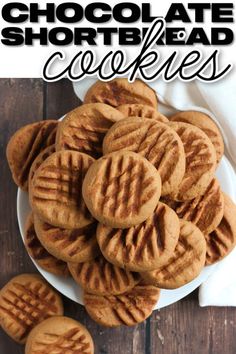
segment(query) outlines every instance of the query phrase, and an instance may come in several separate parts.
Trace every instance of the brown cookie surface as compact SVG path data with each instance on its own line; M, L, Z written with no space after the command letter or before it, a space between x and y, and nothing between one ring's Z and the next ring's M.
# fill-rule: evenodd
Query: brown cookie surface
M86 354L94 354L94 346L92 338L90 334L86 328L80 323L70 318L61 316L55 316L57 317L50 318L44 321L35 327L31 332L28 338L26 343L25 354Z
M207 248L206 263L207 265L212 264L222 259L226 256L232 251L236 244L236 206L228 195L224 194L224 210L223 217L220 223L214 231L209 234L205 236L207 244Z
M181 218L187 221L191 221L193 223L201 230L204 235L206 235L214 230L219 224L222 219L224 210L224 198L219 183L214 177L213 179L207 188L204 194L191 200L187 201L180 202L172 200L167 197L162 199L162 201L171 207L177 214Z
M68 263L68 266L74 280L86 290L90 293L93 293L101 295L114 295L122 293L131 289L140 281L140 277L137 273L133 273L120 268L110 263L101 255L93 260L87 262L81 263Z
M132 116L144 118L150 118L164 123L168 123L169 122L168 118L159 112L154 108L150 106L141 104L123 104L125 105L118 106L117 109L126 117L130 117Z
M73 150L85 153L97 158L102 156L102 144L104 136L110 127L116 122L124 118L123 114L119 111L112 107L102 103L93 103L89 104L85 104L75 109L66 115L66 116L59 124L56 140L56 151L65 150Z
M153 214L144 222L128 229L114 229L99 223L97 230L97 239L101 250L105 258L110 262L120 267L134 271L139 272L146 270L152 270L156 268L167 261L173 253L178 241L179 235L179 220L175 212L165 204L159 202Z
M44 149L35 159L32 165L31 166L29 173L28 181L29 185L29 189L30 188L30 184L33 178L36 171L45 160L51 155L55 152L55 144L53 144Z
M27 125L18 130L11 138L8 143L7 147L6 152L8 163L12 173L13 180L18 186L24 190L27 190L28 186L28 177L31 166L34 160L41 151L48 146L55 143L55 131L57 127L57 121L53 120L44 120L46 121L41 121Z
M26 221L24 239L26 247L30 256L34 259L37 264L45 270L56 275L68 276L69 274L68 268L66 263L58 259L52 255L44 248L39 239L35 231L34 218L32 213L30 213Z
M204 132L191 124L179 122L169 122L170 127L174 129L181 139L183 143L186 159L186 167L183 179L179 186L175 192L170 193L170 197L175 200L183 201L184 200L189 200L202 195L205 191L213 178L216 167L216 155L215 150L210 140Z
M35 214L34 218L35 228L39 239L43 245L51 254L60 259L66 262L85 262L96 257L99 253L99 249L96 238L96 229L98 223L94 222L82 228L78 229L64 229L57 227L51 225L42 221Z
M120 151L105 156L94 162L89 169L85 177L82 190L84 199L87 206L92 215L100 222L113 227L126 228L140 223L147 219L153 212L159 200L161 191L161 182L159 174L153 165L141 156L132 152L126 151Z
M130 84L126 78L119 78L106 82L98 81L93 85L89 89L86 94L84 99L84 103L92 103L99 102L107 104L116 107L125 104L130 104L135 103L147 105L152 107L157 108L158 103L156 95L154 91L147 85L142 81L138 79L131 83Z
M224 151L224 144L222 136L220 131L218 127L214 121L207 115L203 113L195 111L185 111L183 112L179 112L169 118L171 122L172 121L182 122L189 123L196 126L205 132L206 135L208 136L212 143L215 149L216 153L217 162L218 164L223 155Z
M160 296L160 290L154 286L138 284L131 290L123 294L106 296L99 296L95 294L84 293L84 302L86 310L92 319L103 326L111 327L115 327L123 325L129 326L133 326L144 321L144 320L150 316Z
M185 171L185 155L183 145L177 133L166 124L157 121L153 119L148 119L136 117L129 117L113 125L106 135L103 142L103 152L106 154L117 151L126 150L135 152L146 158L150 162L153 164L160 174L162 182L162 195L166 195L177 189L183 178Z
M31 206L33 211L44 221L54 226L71 229L84 227L93 222L93 220L83 200L82 193L82 182L89 167L93 162L93 158L88 155L74 151L60 151L53 154L44 161L37 170L32 181L29 196Z
M195 225L188 221L180 220L180 234L178 243L172 257L168 260L166 264L151 272L145 272L141 274L146 281L153 285L166 289L174 289L184 285L198 276L204 266L206 258L206 242L203 234Z
M5 332L16 341L20 343L25 343L27 337L31 330L39 323L51 316L63 315L63 305L60 297L48 283L40 276L36 274L22 274L11 279L0 291L0 323Z

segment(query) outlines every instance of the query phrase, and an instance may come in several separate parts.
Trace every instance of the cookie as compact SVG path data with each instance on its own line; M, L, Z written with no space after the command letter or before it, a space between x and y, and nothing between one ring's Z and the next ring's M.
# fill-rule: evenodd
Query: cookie
M44 222L38 217L35 215L34 217L35 229L39 239L43 246L53 255L57 258L62 260L66 262L85 262L96 257L99 253L99 249L96 238L96 229L98 223L94 222L82 228L78 229L64 229L53 226Z
M139 272L146 270L152 270L156 268L167 261L173 253L178 241L179 235L179 220L175 212L165 204L159 202L154 212L147 220L140 224L127 229L114 229L99 223L97 230L97 240L104 257L110 262L120 267L134 271Z
M100 222L113 227L122 228L126 228L140 223L147 219L153 212L160 198L161 186L161 182L159 174L153 165L139 155L128 151L120 151L105 156L94 162L89 169L85 177L83 184L82 191L85 202L92 215Z
M104 154L122 150L129 150L140 154L153 164L160 174L162 182L162 195L166 195L177 189L183 178L185 171L185 156L183 144L176 132L167 125L152 119L148 119L135 117L129 117L113 125L106 135L103 142L103 150Z
M236 211L236 206L233 202L230 197L224 194L224 210L223 217L220 223L214 231L209 234L205 236L207 244L207 248L206 263L208 265L212 264L222 259L226 256L232 251L236 244L236 217L235 219Z
M138 284L130 291L120 295L100 296L94 294L84 293L84 302L86 310L92 319L101 325L109 327L116 327L121 325L132 326L142 322L150 316L160 296L160 290L154 286Z
M181 218L187 221L191 221L193 223L201 230L204 235L211 233L219 224L222 219L224 210L224 198L219 183L214 177L211 182L207 188L204 194L191 200L187 201L180 202L171 200L167 197L162 199L162 201L171 207L177 214Z
M58 121L54 121L56 122L54 129L52 129L51 133L50 133L45 141L45 148L50 146L55 145L56 139L57 130L59 125L59 122Z
M131 83L130 84L126 78L119 78L106 82L98 81L90 87L86 94L84 99L84 103L92 103L99 102L107 104L111 106L116 107L125 104L141 104L151 106L157 109L158 101L155 92L147 85L142 81L138 79Z
M85 153L97 158L102 156L102 144L104 136L110 127L116 122L124 118L123 114L114 108L102 103L92 103L83 105L75 109L66 115L62 122L60 122L57 133L56 142L56 151L65 150L73 150Z
M32 212L30 213L26 221L24 237L25 245L27 249L29 254L34 260L37 264L45 270L56 275L66 276L70 275L69 274L68 268L66 263L56 258L47 251L43 246L39 240L35 231L34 221Z
M11 279L0 291L0 325L8 335L18 343L25 343L27 337L31 330L39 323L51 316L63 315L63 305L60 297L50 285L40 276L36 274L22 274Z
M44 321L38 325L33 329L28 337L26 344L25 350L25 354L86 354L94 354L94 346L92 338L89 332L83 325L76 321L70 318L61 316L55 316L57 317L50 318Z
M37 170L32 181L29 196L30 202L33 212L39 216L44 221L54 226L70 229L81 228L93 222L93 220L82 198L82 181L89 167L94 162L93 158L85 154L74 151L62 151L60 152L56 152L47 158L40 166Z
M220 131L218 127L214 121L207 115L203 113L196 111L185 111L183 112L179 112L169 118L171 122L172 121L183 122L192 124L204 131L211 141L215 149L216 153L217 164L220 161L224 153L224 144L222 136Z
M44 149L35 159L30 169L29 174L28 180L29 186L30 189L30 184L33 178L36 171L43 162L51 155L55 152L55 144L53 144Z
M24 190L27 190L28 186L28 177L31 166L34 160L41 151L45 148L53 143L53 135L55 137L55 130L57 126L57 121L51 120L47 120L45 121L39 121L39 122L27 125L18 130L11 138L7 145L6 154L9 166L11 170L13 179L18 186Z
M123 104L125 105L118 106L117 109L126 117L130 117L132 116L144 118L150 118L164 123L168 123L169 122L168 118L159 112L154 108L150 106L141 104Z
M178 188L175 192L169 193L172 199L181 201L190 200L200 196L205 193L208 186L213 178L216 167L216 155L215 150L210 140L204 132L191 124L179 122L170 122L169 124L171 128L175 130L180 137L183 143L186 157L186 168L184 177Z
M181 287L195 278L199 275L204 266L206 258L206 242L203 234L193 223L186 221L180 219L180 233L179 240L173 255L166 264L153 271L141 273L142 276L147 282L160 288L169 289L175 289Z
M110 263L100 254L96 259L86 262L82 263L67 263L72 276L77 283L90 293L94 293L100 295L107 295L111 294L114 295L122 293L131 289L140 281L140 277L138 274L127 271L116 266Z

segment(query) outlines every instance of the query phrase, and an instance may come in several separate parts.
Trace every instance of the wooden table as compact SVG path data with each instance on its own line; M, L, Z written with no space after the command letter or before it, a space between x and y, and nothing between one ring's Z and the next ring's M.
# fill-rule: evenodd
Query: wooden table
M95 341L95 354L236 354L236 308L198 308L197 290L183 300L159 311L155 311L151 317L144 323L132 328L107 329L96 324L87 315L83 307L69 300L64 297L65 314L79 320L88 327ZM16 193L17 189L13 182L6 162L5 151L7 143L11 135L19 128L28 123L48 118L57 119L70 110L79 105L79 101L73 92L71 84L65 80L52 84L48 84L39 79L0 79L0 86L0 159L1 163L0 178L0 269L1 273L0 280L1 287L12 277L20 273L37 271L26 252L21 239L18 227L16 213ZM24 348L11 340L4 332L0 329L0 354L13 354L24 353Z

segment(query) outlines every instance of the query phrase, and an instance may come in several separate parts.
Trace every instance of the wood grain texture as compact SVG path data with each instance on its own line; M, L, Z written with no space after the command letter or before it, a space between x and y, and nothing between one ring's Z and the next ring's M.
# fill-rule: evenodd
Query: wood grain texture
M197 290L181 301L159 311L155 311L150 320L151 324L150 338L150 350L145 353L155 354L224 354L231 354L236 353L236 343L235 339L236 329L236 308L219 308L213 307L199 308L197 298Z
M0 79L0 86L0 156L1 163L0 184L0 196L1 200L0 213L0 248L1 252L0 263L0 288L14 276L26 272L34 272L35 268L25 251L19 231L16 214L16 195L17 189L12 180L10 171L7 164L5 153L7 143L11 135L19 128L24 125L43 118L43 84L41 80L29 80L23 79L19 80L11 79ZM21 346L14 343L1 329L0 334L0 353L7 354L16 354L24 352Z
M127 328L107 329L98 325L91 320L82 306L64 298L65 314L79 321L88 327L95 342L95 354L236 354L236 308L199 308L197 298L197 290L195 292L179 302L159 311L155 311L151 317L144 323L133 328ZM7 142L12 133L24 124L42 119L57 118L79 105L79 101L73 92L71 84L65 80L52 84L48 84L38 79L0 79L0 156L1 162L0 185L0 198L1 202L0 215L0 248L1 252L0 263L0 284L1 288L12 276L25 272L37 272L25 250L19 233L16 214L16 188L11 178L5 156L5 150ZM24 354L24 348L11 340L4 332L0 329L0 354Z
M48 83L44 82L43 86L44 98L44 103L43 101L44 109L44 119L58 119L81 104L81 102L75 94L72 87L72 83L67 80L61 80L61 81L48 84Z

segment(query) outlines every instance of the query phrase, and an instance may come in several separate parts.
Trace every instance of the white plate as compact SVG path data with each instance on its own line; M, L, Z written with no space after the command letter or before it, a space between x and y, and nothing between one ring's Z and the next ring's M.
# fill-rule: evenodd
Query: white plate
M207 279L209 275L213 272L215 265L205 267L199 276L191 282L175 290L162 290L161 293L160 299L155 308L156 309L164 307L174 303L186 296L194 290ZM65 296L78 303L83 305L82 290L74 281L72 278L65 278L60 276L56 276L44 270L31 258L33 262L39 271L49 283ZM230 163L224 155L221 161L216 172L216 175L224 192L231 196L234 201L236 201L235 173ZM30 210L28 199L28 194L19 189L18 188L17 199L17 214L19 226L22 237L24 241L23 235L26 218ZM176 112L176 110L171 107L161 104L160 103L159 109L162 113L168 116Z
M161 293L160 299L155 308L156 309L167 306L181 299L189 294L208 278L208 276L213 272L215 265L204 268L200 275L195 279L189 283L175 290L162 290ZM39 271L49 283L65 296L78 303L83 305L82 292L80 287L76 284L72 278L65 278L61 276L56 276L44 270L31 258L33 262ZM228 194L235 200L236 194L236 187L234 186L235 176L233 168L225 156L223 158L217 170L216 175L224 191ZM20 189L18 189L17 198L17 214L19 226L22 238L23 238L24 226L27 216L30 210L28 199L28 194Z

